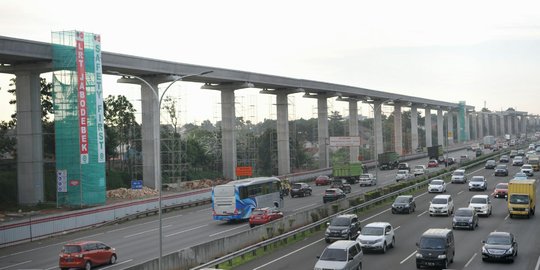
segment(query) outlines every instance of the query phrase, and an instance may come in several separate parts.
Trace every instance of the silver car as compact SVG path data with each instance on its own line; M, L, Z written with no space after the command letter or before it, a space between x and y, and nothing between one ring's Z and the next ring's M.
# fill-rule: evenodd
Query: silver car
M359 243L357 241L349 240L339 240L326 247L322 254L316 257L319 259L315 265L314 270L332 269L338 270L351 270L362 269L362 265L363 253Z

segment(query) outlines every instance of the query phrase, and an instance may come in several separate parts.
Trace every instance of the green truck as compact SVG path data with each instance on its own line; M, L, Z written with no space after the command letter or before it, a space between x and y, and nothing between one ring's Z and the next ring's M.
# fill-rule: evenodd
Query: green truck
M395 152L385 152L378 155L378 163L379 169L384 170L391 170L396 169L399 163L399 155Z
M348 180L346 181L350 184L354 184L359 180L359 176L363 173L363 164L359 162L354 162L356 163L348 163L334 164L332 168L332 174L335 179L339 179L337 178Z

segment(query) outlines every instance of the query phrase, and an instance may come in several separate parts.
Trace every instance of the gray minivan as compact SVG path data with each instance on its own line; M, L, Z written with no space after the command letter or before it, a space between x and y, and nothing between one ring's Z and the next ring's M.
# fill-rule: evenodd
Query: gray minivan
M421 268L425 266L430 267L437 267L448 268L448 264L453 262L455 251L455 247L453 231L449 229L427 229L422 235L418 243L417 242L416 264L417 268Z
M357 241L349 240L339 240L326 247L321 256L317 256L318 260L314 267L315 270L322 269L351 270L362 269L362 265L363 253L361 247Z

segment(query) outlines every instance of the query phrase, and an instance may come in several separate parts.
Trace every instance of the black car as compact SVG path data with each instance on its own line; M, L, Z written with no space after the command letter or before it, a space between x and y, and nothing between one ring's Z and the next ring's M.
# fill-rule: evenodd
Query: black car
M518 253L518 245L513 234L506 232L491 232L486 241L482 241L484 244L481 250L482 254L482 261L493 260L497 260L508 261L513 262Z
M337 188L326 189L323 197L323 203L335 201L346 197L346 195L341 189Z
M400 213L411 213L415 211L416 206L414 198L412 195L403 195L397 197L391 207L392 211L393 214Z
M301 196L303 197L312 195L312 189L308 184L304 183L294 183L291 188L290 193L291 197L293 198L296 196Z
M331 222L327 223L328 227L325 232L325 242L329 243L334 240L356 240L360 232L360 222L356 214L347 214L343 215L340 215L332 219Z
M503 164L500 164L496 166L494 174L496 176L508 176L508 169L507 165Z
M510 161L510 159L508 155L502 155L499 160L500 163L509 163Z
M485 164L485 169L494 169L497 165L496 161L494 160L487 160Z
M472 230L474 230L477 226L478 228L478 216L475 210L471 208L466 207L468 208L459 208L454 214L452 224L453 229L462 228L466 228Z
M336 188L340 189L344 192L346 193L350 193L351 191L351 185L344 179L334 179L331 184L331 188Z

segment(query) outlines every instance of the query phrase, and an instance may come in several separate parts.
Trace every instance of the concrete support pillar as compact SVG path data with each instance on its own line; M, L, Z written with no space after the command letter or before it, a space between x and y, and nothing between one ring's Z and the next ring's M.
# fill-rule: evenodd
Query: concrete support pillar
M466 139L464 140L471 140L470 122L470 116L471 116L467 111L465 114L465 135Z
M376 154L380 154L384 152L383 138L382 121L382 102L380 101L374 101L373 105L374 113L374 134L375 138L374 138ZM377 157L376 155L375 160Z
M290 174L290 159L289 136L288 109L288 92L278 92L276 96L276 100L277 124L277 136L278 158L278 174L281 175Z
M478 139L478 126L477 115L474 113L469 116L471 119L471 125L472 129L470 131L470 139Z
M512 116L508 115L506 118L507 126L507 133L511 135L514 135L512 121Z
M482 113L478 113L478 117L477 121L478 133L477 139L482 139L484 136L484 117Z
M401 106L396 104L394 106L394 147L395 151L399 156L403 155L403 149L402 128L402 117Z
M44 201L43 154L43 146L41 114L41 97L40 74L31 72L22 72L16 74L16 93L17 125L16 129L17 141L17 170L18 202L21 204L31 205Z
M318 133L319 155L319 168L326 168L330 166L329 161L329 157L328 146L327 144L329 139L328 120L328 114L327 97L324 95L317 97L318 111Z
M519 120L517 115L514 115L513 118L513 123L514 131L518 138L519 138L520 134L519 124Z
M437 133L438 145L445 145L445 139L444 141L445 136L444 131L443 125L444 127L444 122L443 113L441 109L438 109L437 112Z
M358 137L359 135L358 122L358 101L354 99L350 99L352 100L349 100L349 136L354 137ZM357 146L353 146L349 147L350 152L350 156L349 160L352 164L352 162L356 162L358 161L359 153L359 147Z
M223 172L223 176L228 179L236 179L237 156L235 122L235 99L234 90L228 89L226 90L221 90L221 102L222 124L222 152Z
M503 114L502 113L498 115L499 119L499 125L501 136L504 136L506 134L505 127L505 118Z
M448 111L447 114L447 134L444 136L447 136L449 145L453 145L454 143L454 134L455 132L453 128L453 113L452 111Z
M411 108L411 149L412 153L415 153L419 145L418 130L418 116L417 107L413 105Z
M521 118L521 133L523 134L527 134L527 117L526 115L522 115Z
M484 134L485 136L489 135L493 135L492 129L490 127L489 114L484 114L483 118L484 120Z
M491 134L496 137L499 136L499 130L497 124L497 115L495 114L491 114Z
M150 188L157 189L159 185L158 181L159 181L161 173L161 168L158 168L160 161L161 155L155 153L160 151L160 142L158 142L160 126L160 117L159 102L157 101L152 89L147 85L141 82L141 99L142 121L141 130L142 142L143 184ZM154 89L158 89L158 83L149 79L145 79L151 84Z
M425 111L425 133L426 143L426 147L428 147L432 146L432 134L431 115L431 110L428 108L426 108Z

